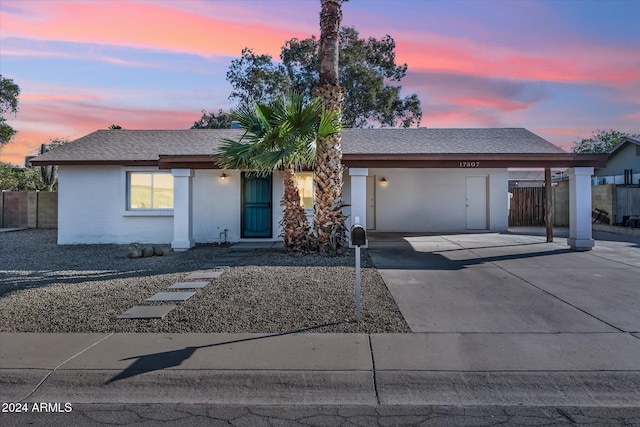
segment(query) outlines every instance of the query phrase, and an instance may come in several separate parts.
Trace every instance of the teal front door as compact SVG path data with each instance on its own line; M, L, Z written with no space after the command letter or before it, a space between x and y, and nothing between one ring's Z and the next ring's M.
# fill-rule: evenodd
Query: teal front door
M272 196L272 176L270 175L265 177L242 173L242 230L241 237L246 238L272 238L272 208L271 204Z

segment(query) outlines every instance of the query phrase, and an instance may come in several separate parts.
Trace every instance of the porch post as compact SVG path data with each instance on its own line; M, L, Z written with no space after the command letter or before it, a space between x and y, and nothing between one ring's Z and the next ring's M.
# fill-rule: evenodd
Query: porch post
M171 171L174 178L174 215L173 219L174 227L173 239L171 245L172 249L176 251L185 251L195 246L193 235L192 216L193 218L192 205L192 178L194 174L193 170L189 169L172 169Z
M579 250L589 250L593 248L595 242L592 238L591 195L591 177L594 172L594 167L575 167L568 170L569 180L569 197L570 235L568 240L568 244L572 249Z
M551 177L551 169L546 167L545 172L545 214L546 236L546 242L553 242L554 209L553 194L552 184Z
M365 227L366 227L366 204L367 200L366 195L366 178L368 174L368 168L350 168L349 173L351 181L351 216L350 225L356 224L356 218L359 218L359 223Z

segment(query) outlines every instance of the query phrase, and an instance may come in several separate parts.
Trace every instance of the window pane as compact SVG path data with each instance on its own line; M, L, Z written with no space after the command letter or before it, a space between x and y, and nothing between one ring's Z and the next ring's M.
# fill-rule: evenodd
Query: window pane
M306 209L313 209L313 173L296 173L296 180L298 187L300 195L301 202L301 206Z
M129 192L130 196L129 205L130 209L147 209L151 208L151 199L152 177L150 173L130 173L129 180L130 178L130 187Z
M153 175L153 209L171 209L174 207L173 198L174 193L173 184L173 175L166 173L158 173Z

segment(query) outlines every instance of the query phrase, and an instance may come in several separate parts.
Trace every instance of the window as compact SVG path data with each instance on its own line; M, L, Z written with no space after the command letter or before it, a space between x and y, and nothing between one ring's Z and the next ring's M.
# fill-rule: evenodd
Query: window
M296 173L295 176L300 196L301 206L306 209L313 209L313 198L314 194L313 187L313 173Z
M127 210L173 209L174 205L173 194L174 194L173 177L170 173L162 172L127 172L127 189L128 191Z

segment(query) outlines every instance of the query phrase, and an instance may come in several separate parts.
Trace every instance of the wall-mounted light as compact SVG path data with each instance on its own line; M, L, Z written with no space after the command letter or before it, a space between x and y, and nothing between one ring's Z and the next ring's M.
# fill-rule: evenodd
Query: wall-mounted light
M388 184L388 182L386 178L384 177L383 176L380 180L380 184L382 187L386 187Z
M220 175L220 179L223 181L225 181L227 177L227 176L224 172Z

